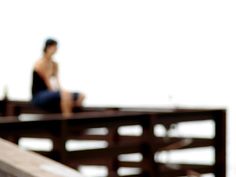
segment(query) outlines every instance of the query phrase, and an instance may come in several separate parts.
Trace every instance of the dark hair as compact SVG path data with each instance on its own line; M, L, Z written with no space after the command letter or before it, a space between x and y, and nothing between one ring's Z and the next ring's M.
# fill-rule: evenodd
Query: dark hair
M54 46L58 44L58 42L56 40L52 39L47 39L45 43L45 45L43 50L44 54L50 46Z

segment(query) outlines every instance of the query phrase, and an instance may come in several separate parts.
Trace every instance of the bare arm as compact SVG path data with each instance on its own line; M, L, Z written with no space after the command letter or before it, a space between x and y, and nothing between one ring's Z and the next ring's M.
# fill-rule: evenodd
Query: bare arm
M61 85L59 75L59 68L57 63L54 63L54 75L56 79L56 82L58 83L56 83L58 87L59 90L63 89L61 87Z

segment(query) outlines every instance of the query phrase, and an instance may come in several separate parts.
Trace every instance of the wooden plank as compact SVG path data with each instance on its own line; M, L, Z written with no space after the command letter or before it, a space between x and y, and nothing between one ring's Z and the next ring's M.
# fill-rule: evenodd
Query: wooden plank
M74 114L71 118L65 119L59 114L43 115L38 120L20 121L14 118L8 118L0 121L0 135L5 136L9 135L12 136L47 137L53 140L55 148L50 152L43 152L41 153L67 164L73 164L73 168L84 162L90 164L104 164L111 167L111 171L116 173L108 174L117 176L116 172L117 166L122 167L122 165L131 166L140 165L140 168L149 176L155 176L160 173L163 174L163 171L157 170L158 168L153 160L155 151L185 149L190 148L214 146L216 154L216 163L213 168L211 167L204 167L198 171L204 173L208 171L220 175L216 177L224 177L225 171L225 110L180 110L182 111L166 112L125 112L120 111L96 112L85 112ZM155 137L153 132L155 124L162 124L166 126L180 122L199 121L203 121L204 120L213 120L216 124L216 137L212 139L194 138L188 139L181 137L176 138L170 137L167 142L164 137ZM69 152L65 150L65 141L72 139L79 139L90 140L94 139L108 141L108 148L97 149L95 148L88 150L88 149ZM143 133L140 137L124 136L117 134L117 128L120 126L125 126L127 125L139 125L143 127ZM136 152L141 152L145 158L141 163L121 162L121 163L117 161L117 155L122 154L134 153ZM92 128L100 128L104 127L108 128L108 135L88 135L84 134L85 130ZM181 169L177 171L168 172L170 176L174 176L177 174L181 174L185 171ZM188 168L197 167L195 166L188 166Z
M4 113L5 116L18 116L21 114L52 114L56 112L50 112L46 111L34 106L31 102L27 101L8 100L4 100L6 101L0 101L0 105L2 105L0 108L4 108L2 109L0 109L0 113ZM111 111L109 110L117 111L120 109L116 107L82 107L84 108L75 107L73 110L73 112L83 112L102 111Z
M213 166L211 165L205 165L187 164L158 164L159 167L160 165L161 171L162 172L160 176L161 177L172 177L183 176L187 176L187 175L190 171L194 171L199 174L205 174L212 173L213 169Z
M144 107L113 107L89 106L85 106L87 107L80 108L76 108L75 107L74 112L94 112L92 111L100 112L104 112L114 110L112 111L127 112L146 112L144 113L151 112L159 113L164 112L177 112L190 111L203 110L207 110L204 108L197 108L199 109L188 107L177 107L173 108L165 107L158 108L154 107L148 107L150 108ZM28 101L7 100L6 100L4 101L0 101L0 105L2 103L5 105L0 107L3 108L4 106L4 108L1 112L5 111L5 115L8 116L17 116L24 113L29 114L46 114L50 113L43 110L32 105L32 103Z
M2 139L0 139L0 153L1 151L0 160L0 171L4 174L17 177L81 177L83 176L76 171L65 166L61 164L46 158L42 156L32 152L28 152L18 148L17 146L13 144Z

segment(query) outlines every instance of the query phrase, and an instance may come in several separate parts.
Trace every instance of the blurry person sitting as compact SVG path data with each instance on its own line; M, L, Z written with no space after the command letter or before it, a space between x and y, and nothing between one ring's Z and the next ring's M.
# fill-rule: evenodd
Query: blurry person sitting
M53 39L47 39L43 51L43 56L35 63L33 72L32 93L32 103L36 106L50 112L56 112L61 111L63 115L67 117L72 114L73 107L81 107L85 98L85 94L79 93L69 92L61 88L58 75L58 64L53 60L53 56L57 51L57 41ZM57 88L55 90L55 84L53 85L51 81L54 79Z

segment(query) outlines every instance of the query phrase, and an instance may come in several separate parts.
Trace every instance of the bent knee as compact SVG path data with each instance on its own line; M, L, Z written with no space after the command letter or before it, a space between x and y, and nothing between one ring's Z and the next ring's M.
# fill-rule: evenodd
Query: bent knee
M73 97L71 97L71 93L65 90L63 90L59 93L61 93L61 96L62 100L69 100Z
M86 97L84 93L80 93L80 96L79 96L81 100L84 100Z

